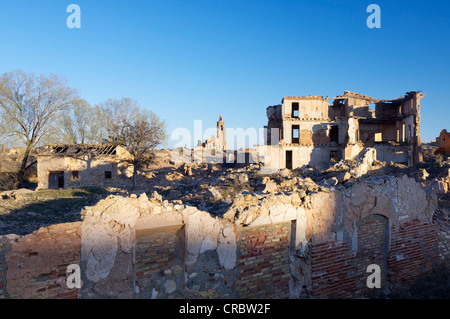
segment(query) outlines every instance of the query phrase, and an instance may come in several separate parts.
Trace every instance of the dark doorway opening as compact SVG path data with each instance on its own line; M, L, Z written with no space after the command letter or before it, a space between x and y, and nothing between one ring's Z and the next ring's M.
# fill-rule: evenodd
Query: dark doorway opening
M288 169L292 169L292 151L286 151L286 168Z
M339 139L339 129L337 125L332 125L330 131L330 142L333 142L338 143Z
M64 188L64 172L50 172L49 175L49 189L56 189Z

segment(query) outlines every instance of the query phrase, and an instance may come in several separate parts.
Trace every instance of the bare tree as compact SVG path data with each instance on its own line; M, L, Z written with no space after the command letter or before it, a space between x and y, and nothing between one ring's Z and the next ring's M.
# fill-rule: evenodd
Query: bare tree
M142 109L137 101L133 99L124 97L120 99L115 99L111 98L97 106L99 114L103 117L103 128L109 136L114 127L115 129L119 123L133 123L140 119L144 117L149 117Z
M111 120L115 121L109 125L109 140L114 144L123 146L130 153L131 157L129 164L133 165L134 169L133 176L133 189L136 188L137 180L137 171L142 168L144 164L151 160L151 151L165 142L166 138L166 123L162 120L152 111L141 109L136 101L129 99L124 99L120 100L114 100L113 107L111 110Z
M19 139L26 147L18 177L22 182L27 167L27 163L31 150L43 140L50 135L52 127L60 111L72 105L78 101L78 94L76 90L67 86L65 80L57 75L51 74L48 76L41 75L37 77L32 73L26 73L20 70L11 72L7 72L1 75L0 80L0 107L2 119L7 134Z
M97 130L98 124L102 119L97 114L95 108L91 107L87 101L80 99L72 106L66 110L64 110L59 118L59 136L56 138L61 142L67 144L84 144L86 143L99 144L102 142L97 137L98 133Z

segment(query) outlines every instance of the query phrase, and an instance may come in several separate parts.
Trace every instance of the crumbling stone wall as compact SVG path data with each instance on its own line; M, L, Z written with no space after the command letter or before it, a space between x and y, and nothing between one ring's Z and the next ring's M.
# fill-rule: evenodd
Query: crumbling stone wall
M111 196L84 210L82 223L49 226L29 235L8 241L8 246L0 250L0 261L5 260L7 264L6 275L0 278L7 286L7 298L55 298L72 297L95 298L327 298L331 297L350 298L365 296L369 291L365 284L368 275L366 270L369 263L379 264L382 270L382 288L387 289L412 280L430 268L437 259L437 229L431 221L436 207L436 197L428 195L413 179L406 177L382 176L360 179L356 182L330 187L319 186L311 180L298 177L292 180L300 190L291 192L269 193L242 193L236 197L226 214L220 219L179 201L166 202L157 194L125 197ZM80 264L83 285L80 290L66 291L64 287L65 273L68 263Z

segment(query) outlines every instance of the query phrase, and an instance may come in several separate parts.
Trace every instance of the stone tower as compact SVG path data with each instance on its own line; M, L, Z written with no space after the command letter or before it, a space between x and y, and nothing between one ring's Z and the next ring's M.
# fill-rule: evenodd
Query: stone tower
M226 150L225 133L225 124L222 118L222 115L220 115L219 120L217 123L217 137L222 145L224 150L225 148Z

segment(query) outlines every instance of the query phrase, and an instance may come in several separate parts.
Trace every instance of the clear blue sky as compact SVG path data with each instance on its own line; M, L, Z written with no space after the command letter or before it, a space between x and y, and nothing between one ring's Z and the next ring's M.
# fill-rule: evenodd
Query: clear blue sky
M152 110L168 123L169 133L178 126L193 130L194 120L203 120L203 129L214 127L221 113L228 128L260 128L267 124L266 106L280 103L283 96L296 95L336 96L348 90L380 98L398 98L408 91L422 91L428 95L422 100L422 141L427 142L437 137L442 129L450 129L450 0L395 0L342 0L276 1L258 0L162 0L156 1L66 0L2 0L0 7L0 73L17 69L40 74L56 73L64 76L70 85L79 89L82 97L92 104L111 98L131 97L139 101L142 106ZM66 27L67 7L72 2L81 7L81 29L70 29ZM368 29L366 7L373 2L381 7L381 29Z

